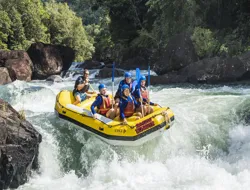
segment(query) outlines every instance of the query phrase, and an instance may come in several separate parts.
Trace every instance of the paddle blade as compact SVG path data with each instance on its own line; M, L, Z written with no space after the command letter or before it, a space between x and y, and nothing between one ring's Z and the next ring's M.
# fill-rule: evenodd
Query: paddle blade
M140 75L140 69L138 68L136 68L136 79L138 83L139 81L141 76Z
M135 88L138 83L136 79L134 82L133 80L132 87L132 94L134 92Z
M140 76L141 78L140 73L140 69L138 68L136 68L136 79L138 87L140 88ZM141 96L141 95L140 94L140 96Z

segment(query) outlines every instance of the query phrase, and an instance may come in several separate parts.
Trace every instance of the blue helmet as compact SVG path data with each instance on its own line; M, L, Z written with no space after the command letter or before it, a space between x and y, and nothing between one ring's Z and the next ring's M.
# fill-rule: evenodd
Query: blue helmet
M125 78L131 78L132 76L130 72L125 72Z
M140 78L140 81L146 80L146 77L142 75Z
M126 84L125 84L121 87L122 93L125 89L129 89L129 86Z
M106 88L106 85L104 84L100 84L98 88L100 89L98 90L104 89L102 88Z

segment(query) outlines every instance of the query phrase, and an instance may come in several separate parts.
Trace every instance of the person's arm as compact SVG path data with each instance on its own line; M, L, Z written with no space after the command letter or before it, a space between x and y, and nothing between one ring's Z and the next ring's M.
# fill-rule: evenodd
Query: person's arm
M136 87L132 94L135 98L138 98L139 97L138 93L138 89Z
M153 105L158 105L152 102L150 102L150 105L155 106Z
M99 96L97 96L96 99L91 106L91 110L92 114L96 114L95 107L96 107L102 104L102 98Z
M78 84L77 87L78 92L79 91L83 89L85 85L84 83L82 84Z
M138 101L135 101L137 100L133 97L135 96L131 96L132 99L136 108L137 108L142 104Z
M127 102L123 101L120 101L119 108L120 106L120 117L122 121L126 118L125 117L124 111L126 106L127 106Z
M142 103L145 103L143 102L147 103L147 99L140 97L140 88L137 87L134 93L134 97L137 102L139 106L141 105L140 98L142 98Z

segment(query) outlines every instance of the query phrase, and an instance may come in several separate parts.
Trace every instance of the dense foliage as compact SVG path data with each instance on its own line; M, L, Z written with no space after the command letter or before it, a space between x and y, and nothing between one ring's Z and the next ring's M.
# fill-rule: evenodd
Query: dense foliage
M233 56L250 49L250 2L247 0L238 1L234 0L229 1L223 0L199 1L195 0L97 0L57 0L57 4L52 0L43 1L39 0L1 0L0 5L0 48L5 49L26 49L32 42L39 41L48 43L68 45L77 51L77 59L82 60L91 57L95 50L95 56L99 59L105 59L107 58L121 60L124 53L130 50L149 49L153 52L160 52L166 47L170 38L174 35L183 32L188 32L193 40L197 54L201 58L219 55Z
M94 53L93 39L88 36L82 24L81 18L77 17L67 4L63 3L55 3L53 0L45 3L40 0L2 0L0 3L0 48L13 50L22 49L26 49L34 42L40 42L66 45L76 50L76 60L82 60L91 58L93 51Z

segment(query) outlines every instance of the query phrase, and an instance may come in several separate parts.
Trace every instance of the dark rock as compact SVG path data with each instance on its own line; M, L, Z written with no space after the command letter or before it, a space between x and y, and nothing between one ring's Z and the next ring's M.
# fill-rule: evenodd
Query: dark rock
M195 62L198 60L193 43L190 37L190 34L186 33L183 33L176 35L170 39L166 48L160 56L159 61L157 61L154 65L153 69L157 74L162 75L168 73L168 72L177 71L185 67L190 64Z
M112 77L112 68L105 68L107 67L104 68L100 70L98 75L95 77L103 78L107 78ZM115 77L119 77L124 75L124 71L117 69L115 69Z
M85 61L81 64L77 66L77 68L90 69L88 70L95 69L100 69L104 67L105 67L104 63L99 62L97 61L91 60L87 60Z
M217 57L211 58L207 58L194 63L190 64L184 68L177 72L173 72L160 76L151 76L151 85L158 84L163 84L182 83L187 82L196 84L197 83L208 83L212 84L229 82L233 82L245 80L250 80L250 53L247 53L239 57L227 58L223 58Z
M243 63L240 59L236 57L223 59L224 58L215 57L213 58L208 58L189 65L185 68L181 70L181 75L183 76L187 76L187 81L193 83L210 83L231 82L243 80L250 79L249 65L245 63Z
M14 50L10 51L6 50L0 50L0 66L3 66L1 67L5 66L5 62L9 59L30 59L28 55L25 51L21 50Z
M119 68L127 70L131 70L133 69L140 68L142 70L146 70L148 67L148 63L146 58L145 57L137 56L133 58L131 58L125 61L118 65Z
M107 64L105 64L105 67L108 68L113 68L113 64L111 63Z
M33 78L36 79L46 79L48 76L53 75L59 74L63 70L68 70L75 57L75 52L72 48L59 45L55 45L45 44L38 42L40 43L35 43L31 45L27 52L28 52L29 55L34 65L34 69Z
M159 84L161 85L168 84L183 83L187 82L187 77L180 75L177 73L170 73L165 75L159 76L150 76L150 83L151 85L155 85Z
M49 77L45 80L47 81L58 82L62 82L63 80L61 76L57 75L53 75Z
M21 50L14 50L12 51L0 51L0 64L8 69L9 74L12 81L17 80L21 80L30 81L31 79L33 68L33 64L30 58L26 52Z
M122 69L129 70L138 68L143 69L143 70L148 68L148 64L150 63L150 58L152 54L151 50L146 48L139 48L133 49L135 48L130 48L123 52L123 55L122 60L120 64L117 64L117 68L118 67Z
M36 131L30 123L7 103L0 99L0 185L4 188L16 188L26 182L31 171L31 169L37 169L37 165L33 162L37 160L38 155L39 145L42 139L41 135Z
M246 52L239 56L237 57L246 65L250 65L250 51L249 51L247 52Z
M0 85L2 85L12 82L11 77L10 79L9 73L7 69L7 68L4 67L0 67Z
M18 80L31 81L32 74L32 70L33 66L31 61L26 59L10 59L6 61L5 66L8 70L12 81Z

